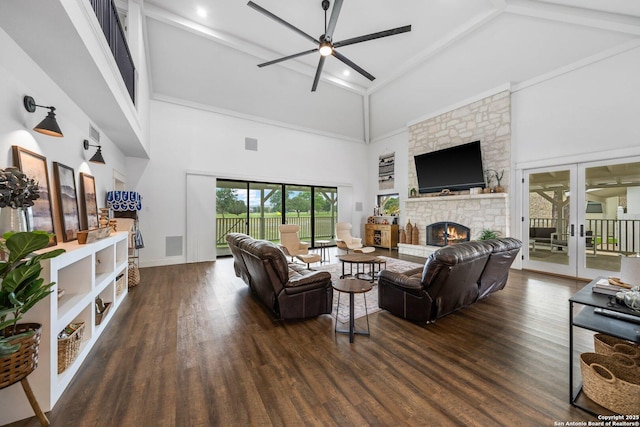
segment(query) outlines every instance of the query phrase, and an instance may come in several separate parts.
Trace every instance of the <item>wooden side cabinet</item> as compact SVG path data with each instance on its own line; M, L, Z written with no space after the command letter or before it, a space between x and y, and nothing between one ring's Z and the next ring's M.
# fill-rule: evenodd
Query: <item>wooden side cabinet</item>
M370 246L381 247L390 249L396 248L398 243L399 226L395 224L365 224L365 245Z

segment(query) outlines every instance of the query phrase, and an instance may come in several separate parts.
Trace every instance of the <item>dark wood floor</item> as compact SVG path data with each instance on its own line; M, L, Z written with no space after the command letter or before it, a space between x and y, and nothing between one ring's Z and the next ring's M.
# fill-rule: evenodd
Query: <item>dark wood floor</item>
M513 271L505 289L476 304L426 326L415 325L383 311L370 315L371 337L357 336L352 345L346 335L334 335L332 317L328 315L305 321L276 321L252 296L245 284L233 274L232 259L226 258L215 262L141 269L142 283L133 289L55 408L48 415L53 426L356 426L375 425L414 426L553 426L555 422L595 420L592 416L568 404L568 298L585 283L528 272ZM33 417L12 426L38 426Z

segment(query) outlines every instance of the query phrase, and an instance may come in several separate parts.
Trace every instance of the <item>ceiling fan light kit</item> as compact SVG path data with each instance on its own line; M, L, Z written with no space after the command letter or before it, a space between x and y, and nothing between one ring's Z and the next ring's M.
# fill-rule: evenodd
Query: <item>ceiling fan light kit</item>
M252 1L247 2L249 6L263 14L306 38L317 45L317 48L298 53L263 63L257 65L262 67L274 64L315 52L319 52L320 56L314 80L311 91L315 91L317 87L324 63L325 58L330 55L336 58L368 79L373 81L375 77L337 51L336 48L411 31L411 25L396 28L369 34L340 41L333 43L333 35L340 11L342 6L343 0L335 0L333 6L330 18L327 24L327 12L330 5L329 0L322 0L321 5L325 13L325 33L317 39L308 34L279 17L263 8Z

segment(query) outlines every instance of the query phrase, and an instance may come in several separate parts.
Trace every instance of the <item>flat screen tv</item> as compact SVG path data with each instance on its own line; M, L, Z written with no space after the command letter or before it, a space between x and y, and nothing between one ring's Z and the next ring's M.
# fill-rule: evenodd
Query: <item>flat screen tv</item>
M419 193L427 193L440 192L445 189L454 191L465 190L475 187L485 187L484 172L481 155L480 141L472 142L432 152L421 154L414 157L419 188Z

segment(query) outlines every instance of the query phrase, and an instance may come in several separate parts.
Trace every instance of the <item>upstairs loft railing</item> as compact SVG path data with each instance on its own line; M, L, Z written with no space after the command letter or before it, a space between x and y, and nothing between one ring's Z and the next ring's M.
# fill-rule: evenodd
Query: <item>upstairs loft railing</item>
M135 67L132 59L121 23L113 0L89 0L95 12L117 64L126 87L135 105Z

